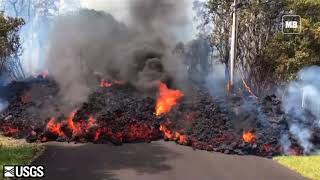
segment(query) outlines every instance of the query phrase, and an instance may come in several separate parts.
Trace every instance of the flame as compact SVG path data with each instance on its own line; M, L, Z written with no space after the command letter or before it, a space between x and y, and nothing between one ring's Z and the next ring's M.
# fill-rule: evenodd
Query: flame
M178 100L182 98L184 95L181 91L177 90L172 90L168 88L166 84L162 83L160 83L159 92L159 94L156 105L156 115L159 116L166 113L170 112L172 108L176 105Z
M163 134L163 135L165 138L166 139L178 142L180 144L184 144L184 145L188 144L188 139L186 135L182 135L181 133L177 132L175 132L169 129L166 125L162 124L160 126L160 130Z
M250 132L245 132L243 135L243 140L248 143L254 143L256 140L256 138L254 134Z

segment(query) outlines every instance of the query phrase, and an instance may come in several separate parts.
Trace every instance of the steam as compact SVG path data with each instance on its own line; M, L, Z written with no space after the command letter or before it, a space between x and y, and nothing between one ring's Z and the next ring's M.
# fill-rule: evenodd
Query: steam
M76 104L85 101L92 88L97 88L97 81L102 78L112 80L123 80L134 86L142 92L146 93L153 92L157 87L158 81L163 81L167 83L176 82L173 84L180 84L186 76L182 60L172 52L173 47L176 43L174 28L186 23L184 13L185 1L157 0L137 0L131 2L130 7L131 20L128 26L118 21L110 14L103 12L99 12L92 10L83 10L70 14L58 17L51 34L50 40L48 58L47 56L49 73L59 84L64 102L71 104Z
M320 67L316 66L306 68L302 69L298 74L298 80L290 83L288 87L287 92L283 98L283 106L286 113L291 116L294 120L289 122L290 132L304 149L305 153L309 153L312 149L313 145L311 141L312 133L312 126L319 126L320 122L320 76L319 78L320 71Z

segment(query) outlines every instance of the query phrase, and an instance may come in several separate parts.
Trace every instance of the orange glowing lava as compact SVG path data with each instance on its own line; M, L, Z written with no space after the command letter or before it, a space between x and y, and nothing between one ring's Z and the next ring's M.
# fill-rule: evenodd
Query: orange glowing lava
M170 112L171 110L184 95L181 91L177 90L172 90L168 88L166 84L162 83L160 83L159 92L159 94L156 105L156 115L159 116L166 113Z
M112 83L109 82L105 80L101 80L100 84L100 88L101 87L107 88L112 86Z
M73 137L82 135L88 129L94 125L95 125L96 122L94 118L90 116L87 122L83 121L75 122L74 119L76 112L74 112L76 111L72 112L67 120L64 120L60 122L56 122L55 118L51 118L49 122L47 124L47 130L56 136L65 138L66 136L62 128L62 126L64 127L68 127L68 128L71 132Z
M182 134L178 132L175 132L171 130L165 125L161 124L163 125L160 125L160 130L163 134L164 138L168 140L175 141L180 144L188 145L186 144L188 144L188 140L187 136Z
M61 124L54 121L56 120L53 118L51 118L47 125L47 130L55 135L59 137L65 137L65 135L61 129Z
M243 135L243 140L248 143L254 143L256 140L256 138L254 134L250 132L245 132Z
M12 127L8 126L5 126L1 128L3 132L3 135L8 136L14 136L18 131L19 133L19 129L17 128Z

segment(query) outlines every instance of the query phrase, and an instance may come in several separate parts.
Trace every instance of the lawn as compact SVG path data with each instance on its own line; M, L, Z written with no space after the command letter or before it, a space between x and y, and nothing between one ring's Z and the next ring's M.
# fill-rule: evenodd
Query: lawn
M17 140L5 137L4 137L0 135L0 174L1 172L0 179L4 178L3 177L3 165L22 165L29 164L35 156L42 152L43 148L42 146L33 144L29 144L22 140Z
M320 156L284 156L282 157L276 157L275 160L276 160L281 164L299 173L305 177L309 178L313 180L320 180Z

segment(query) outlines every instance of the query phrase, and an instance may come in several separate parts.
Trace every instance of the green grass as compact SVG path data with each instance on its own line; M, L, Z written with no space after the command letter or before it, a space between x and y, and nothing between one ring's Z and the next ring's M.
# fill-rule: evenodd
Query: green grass
M276 160L281 164L297 172L305 177L309 178L313 180L320 180L320 156L284 156L282 157L276 157L275 160Z
M22 165L29 164L35 156L42 152L43 148L44 147L34 144L29 144L21 140L16 140L9 138L4 137L0 135L0 179L2 179L3 167L3 165Z

